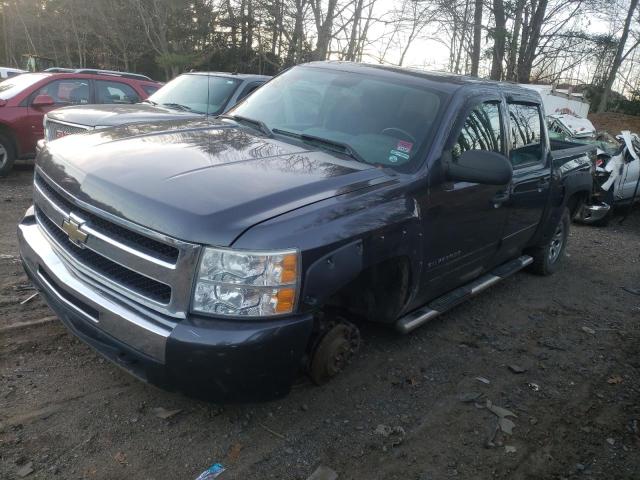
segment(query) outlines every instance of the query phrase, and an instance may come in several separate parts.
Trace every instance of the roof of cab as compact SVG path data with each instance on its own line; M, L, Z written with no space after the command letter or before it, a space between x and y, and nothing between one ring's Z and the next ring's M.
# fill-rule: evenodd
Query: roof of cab
M375 64L362 63L339 61L320 61L316 62L310 62L302 65L314 67L325 68L352 72L356 73L365 71L369 74L384 73L407 75L435 82L446 88L449 87L449 91L452 92L462 87L466 86L470 88L477 87L485 87L496 88L507 94L515 94L519 97L534 99L539 100L540 96L534 91L521 86L512 82L503 82L456 74L445 72L429 71L416 68L412 68Z
M254 74L235 73L225 72L218 72L212 71L210 72L199 71L195 72L186 72L186 74L204 75L221 77L232 78L243 80L268 80L273 77L264 75Z

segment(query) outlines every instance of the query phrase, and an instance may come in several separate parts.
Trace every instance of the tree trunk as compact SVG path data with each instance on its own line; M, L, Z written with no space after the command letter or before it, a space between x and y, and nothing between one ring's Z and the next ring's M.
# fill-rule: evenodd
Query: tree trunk
M528 34L528 40L524 52L524 56L519 57L518 66L518 71L517 80L521 83L529 83L530 79L533 62L536 57L536 53L540 40L540 35L546 12L548 0L540 0L534 12L532 12L531 23Z
M355 8L354 10L352 27L349 42L346 60L350 61L354 61L355 59L358 43L358 36L360 23L362 15L363 0L356 0Z
M490 78L494 80L501 80L503 75L503 64L505 52L506 36L506 20L503 0L493 0L493 6L495 22L493 55L492 62L491 73Z
M317 39L316 48L313 54L314 60L326 60L333 31L333 24L337 2L337 0L328 0L326 16L323 18L321 6L321 0L316 0L310 3L314 13L317 30Z
M509 55L507 64L508 70L505 78L510 81L515 81L517 78L517 68L518 40L520 36L520 32L522 25L524 9L526 0L518 0L518 1L514 15L514 23L509 50Z
M631 22L636 9L638 5L638 0L631 0L630 7L625 22L614 60L605 84L598 109L599 113L606 111L608 99L622 61L625 46L628 36Z
M482 16L483 14L483 0L475 0L474 18L473 39L473 43L471 59L471 76L478 76L479 64L481 49Z

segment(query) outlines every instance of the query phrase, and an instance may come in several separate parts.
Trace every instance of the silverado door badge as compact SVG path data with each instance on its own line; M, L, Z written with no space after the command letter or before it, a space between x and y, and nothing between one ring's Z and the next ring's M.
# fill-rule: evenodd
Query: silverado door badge
M62 230L67 234L70 241L77 246L83 248L86 241L88 237L88 234L82 231L81 228L84 223L81 219L76 218L72 215L67 219L63 220L62 226Z

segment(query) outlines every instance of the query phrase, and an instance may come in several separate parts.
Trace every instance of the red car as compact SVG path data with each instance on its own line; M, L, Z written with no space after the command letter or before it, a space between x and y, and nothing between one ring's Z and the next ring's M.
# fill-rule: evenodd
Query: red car
M43 124L44 114L61 106L91 104L127 104L140 102L160 88L161 84L141 75L117 72L110 72L84 69L68 73L26 73L0 82L0 176L6 175L11 169L15 159L34 157L37 141L44 137Z

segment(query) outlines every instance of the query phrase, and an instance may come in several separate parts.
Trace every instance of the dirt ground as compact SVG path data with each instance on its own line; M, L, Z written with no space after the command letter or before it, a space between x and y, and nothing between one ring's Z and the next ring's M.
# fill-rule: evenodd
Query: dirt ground
M606 130L613 135L617 135L622 130L627 129L631 131L631 132L640 133L640 116L634 116L616 113L591 113L588 117L594 125L598 131Z
M578 479L639 479L640 475L640 214L638 207L622 226L616 218L607 229L574 225L562 271L546 279L522 272L406 337L385 329L364 326L362 355L340 376L321 389L302 380L287 398L264 405L217 406L144 385L101 358L54 321L37 327L6 330L6 326L52 315L38 298L21 305L32 293L17 261L16 224L30 202L32 168L26 165L0 181L0 453L0 479L193 479L213 462L220 462L227 469L219 479L305 479L321 464L333 468L341 479ZM496 430L498 417L486 408L487 400L514 413L512 436ZM157 407L180 411L166 420L157 416Z

